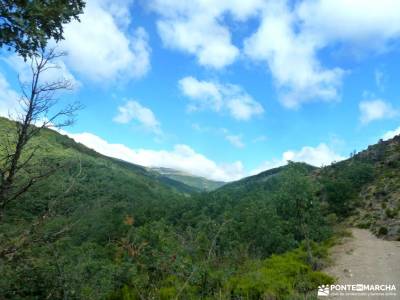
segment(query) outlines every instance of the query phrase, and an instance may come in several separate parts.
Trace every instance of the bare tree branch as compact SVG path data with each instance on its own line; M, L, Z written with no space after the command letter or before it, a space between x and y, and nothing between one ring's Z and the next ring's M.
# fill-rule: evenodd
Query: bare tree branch
M52 69L57 69L60 67L55 62L66 54L62 52L57 52L55 48L40 51L38 55L32 57L30 64L31 74L30 82L24 82L19 78L21 91L20 106L16 116L16 122L15 137L12 142L8 137L1 150L0 165L0 219L5 210L6 205L11 202L18 199L21 195L25 193L38 181L50 175L53 171L49 170L33 173L29 170L35 169L31 165L34 161L36 149L29 149L28 143L35 136L39 134L42 129L47 128L60 128L71 125L74 121L75 113L82 108L78 103L70 104L61 109L56 109L59 103L58 96L60 92L73 89L73 85L71 81L64 79L60 79L49 82L43 80L43 74ZM22 171L29 176L20 182L18 176ZM35 167L39 170L39 165Z

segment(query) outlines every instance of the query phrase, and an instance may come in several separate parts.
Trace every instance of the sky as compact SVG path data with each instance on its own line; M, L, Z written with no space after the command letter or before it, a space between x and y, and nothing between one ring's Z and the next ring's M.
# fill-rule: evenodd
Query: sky
M75 21L65 26L64 39L55 46L68 54L55 62L60 68L45 75L46 81L64 77L74 83L74 90L60 96L60 105L77 100L85 107L79 113L75 124L63 133L103 154L146 166L169 167L215 180L231 181L285 164L288 160L303 161L316 166L323 166L346 158L354 151L360 151L381 139L389 139L400 132L400 1L396 0L245 0L88 0L80 22ZM19 93L18 76L23 80L29 80L29 65L12 52L2 49L0 63L0 115L6 116L17 109Z

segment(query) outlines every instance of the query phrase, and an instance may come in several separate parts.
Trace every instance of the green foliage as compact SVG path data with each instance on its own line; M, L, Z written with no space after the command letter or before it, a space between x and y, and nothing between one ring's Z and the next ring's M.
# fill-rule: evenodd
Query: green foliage
M0 24L0 47L5 46L12 48L23 57L31 56L41 49L45 48L48 40L53 39L56 41L63 39L63 25L74 19L78 20L78 15L82 13L86 2L79 0L54 0L48 1L38 0L26 1L0 0L0 14L2 20Z
M382 226L382 227L379 228L378 235L386 235L388 233L388 229L387 228Z
M386 208L385 213L385 215L389 218L395 218L397 216L398 212L398 211L394 209Z
M362 187L374 179L374 169L371 163L363 161L352 159L324 169L321 175L320 180L323 187L322 192L323 196L329 204L330 210L340 217L347 217L353 212L355 207L359 204L359 194Z
M40 135L32 139L28 147L38 147L36 159L39 164L58 164L62 167L52 176L34 187L26 194L7 208L0 227L0 292L7 299L66 299L213 299L217 297L229 298L237 288L229 284L245 282L253 270L246 267L256 262L267 260L275 254L267 264L268 284L264 292L308 293L320 276L311 269L320 263L311 266L305 257L304 239L319 242L330 236L330 230L317 195L318 189L310 175L313 169L303 164L294 164L232 184L210 193L188 195L179 192L144 168L105 157L51 130L43 130ZM10 121L0 119L0 139L14 127ZM296 257L286 254L280 259L278 255L302 246ZM295 288L287 289L287 283L296 282ZM299 273L305 276L303 281L299 281ZM243 269L249 274L241 278ZM320 256L315 253L314 257L317 262ZM279 275L279 268L286 271ZM283 263L287 258L289 265Z
M186 187L190 187L192 188L191 192L193 193L193 191L198 192L212 191L218 189L226 183L219 181L215 181L211 180L201 177L195 176L188 174L175 170L167 168L150 168L155 172L161 174L162 178L166 181L171 178L173 181L183 183Z
M252 299L293 299L300 295L315 293L318 285L333 283L333 279L323 273L317 271L313 271L310 266L306 263L306 253L302 248L280 255L274 255L263 261L250 261L244 268L239 275L232 277L228 283L228 289L233 297L237 298ZM319 246L314 246L316 254Z

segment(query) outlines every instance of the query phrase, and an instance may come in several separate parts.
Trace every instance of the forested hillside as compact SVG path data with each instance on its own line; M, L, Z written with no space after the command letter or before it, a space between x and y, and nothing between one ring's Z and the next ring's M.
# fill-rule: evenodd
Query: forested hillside
M213 192L190 194L148 172L144 168L105 157L54 131L44 130L27 146L38 147L35 158L36 167L57 166L55 173L37 184L27 193L7 207L0 224L0 299L13 299L303 299L304 295L315 297L317 285L330 283L333 279L318 271L325 263L335 224L351 216L359 222L372 221L367 225L373 228L387 226L388 231L379 230L378 234L392 236L392 224L398 224L398 197L399 167L397 158L399 154L398 139L378 144L346 161L320 169L301 163L294 163L228 184ZM5 143L5 135L13 130L13 122L0 118L0 141ZM386 202L385 218L381 213Z
M381 141L356 155L350 160L336 166L336 170L343 169L353 169L357 166L364 164L363 177L359 179L362 186L361 192L357 196L353 205L355 208L350 219L351 224L363 228L370 229L373 233L382 238L390 240L400 240L400 136L397 136L392 139L387 141ZM365 181L367 184L362 185Z
M199 192L206 191L212 191L224 185L226 182L216 181L210 180L202 177L196 176L179 171L173 169L165 168L158 168L154 167L149 169L162 175L167 178L169 178L175 181L181 182L188 186L192 187L195 191Z

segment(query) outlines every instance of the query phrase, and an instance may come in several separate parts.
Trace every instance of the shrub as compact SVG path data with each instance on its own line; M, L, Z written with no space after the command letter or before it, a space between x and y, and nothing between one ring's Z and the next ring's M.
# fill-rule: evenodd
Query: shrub
M362 222L357 225L358 228L365 229L369 229L371 225L371 222L369 221L365 221L367 222Z
M397 215L397 211L393 209L387 208L385 211L386 216L389 218L393 218Z
M385 227L383 226L379 228L378 235L386 235L388 233L388 229Z
M326 216L326 220L329 225L333 225L337 224L338 220L338 218L336 214L335 213L331 213Z
M306 263L306 253L303 249L299 249L280 255L274 255L263 261L254 262L247 270L230 279L228 284L231 295L237 298L245 297L247 299L292 299L302 294L306 294L316 290L318 285L333 283L333 278L319 271L313 271L311 267ZM326 255L324 249L315 248L315 255Z

